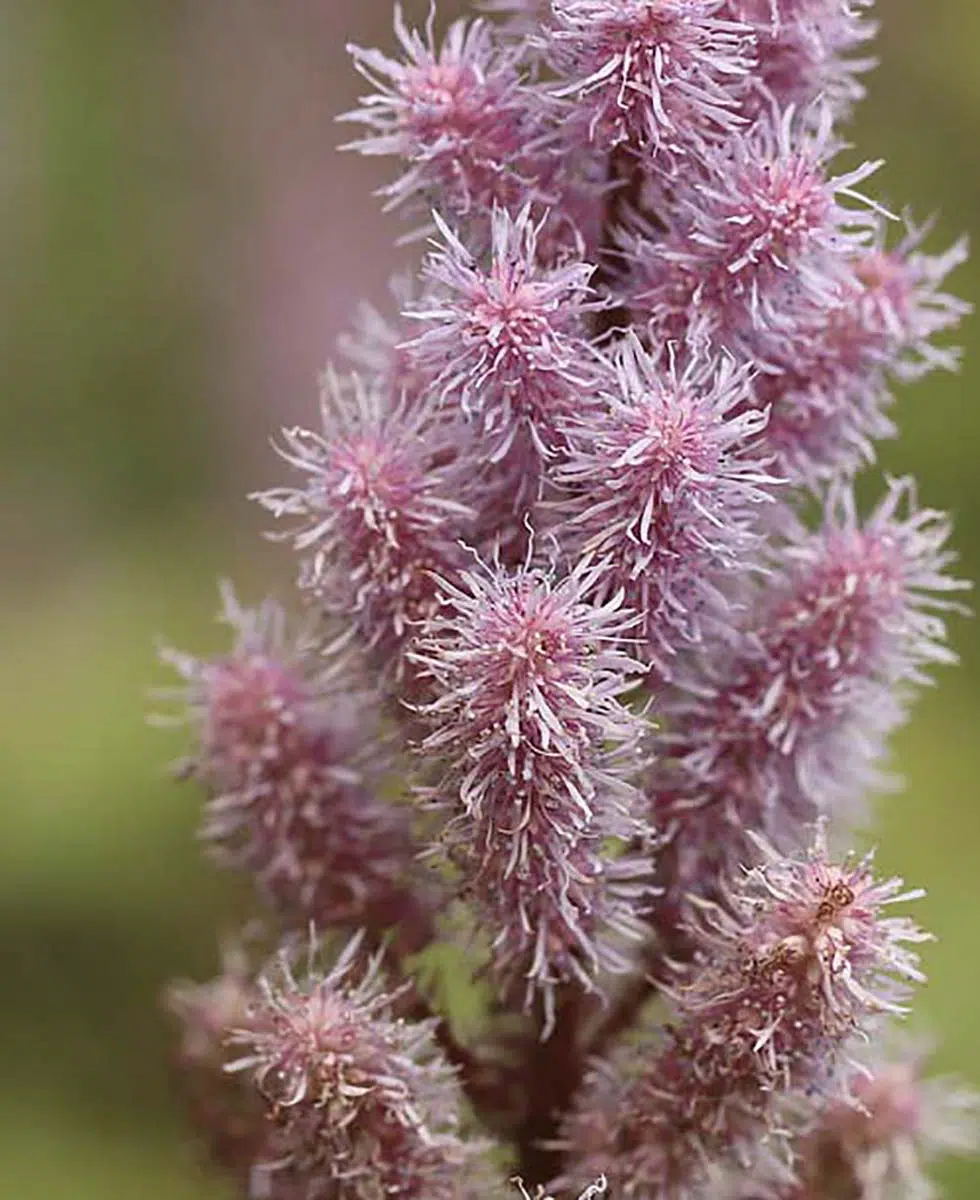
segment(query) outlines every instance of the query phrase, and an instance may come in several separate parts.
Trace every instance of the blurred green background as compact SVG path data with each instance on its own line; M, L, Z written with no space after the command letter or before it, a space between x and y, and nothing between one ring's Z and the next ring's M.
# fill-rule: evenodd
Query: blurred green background
M203 650L214 643L215 576L231 573L253 598L272 580L288 595L289 564L260 542L261 520L243 494L278 475L266 439L284 421L313 413L316 374L359 295L380 295L398 228L367 197L386 169L333 151L343 132L331 120L358 92L342 48L347 40L389 43L389 0L138 0L6 0L0 53L0 363L4 437L0 441L0 778L4 792L0 830L0 1038L0 1195L18 1200L210 1197L224 1192L196 1163L167 1080L167 1033L156 998L168 977L212 972L216 930L232 926L242 897L201 863L193 838L197 800L165 777L180 739L145 728L146 687L166 681L152 658L155 635ZM880 804L881 860L931 890L919 917L938 934L917 1016L945 1038L941 1061L980 1083L978 904L980 625L958 620L952 634L964 664L924 698L895 751L908 791ZM889 160L878 187L890 204L939 214L934 250L974 226L980 202L980 7L973 0L883 1L881 60L854 137L863 152ZM963 575L980 579L980 412L975 407L980 345L969 321L963 373L931 380L900 397L901 440L885 448L883 467L918 474L924 499L955 512ZM950 1197L980 1196L980 1164L946 1170ZM955 291L976 300L978 263L957 274Z

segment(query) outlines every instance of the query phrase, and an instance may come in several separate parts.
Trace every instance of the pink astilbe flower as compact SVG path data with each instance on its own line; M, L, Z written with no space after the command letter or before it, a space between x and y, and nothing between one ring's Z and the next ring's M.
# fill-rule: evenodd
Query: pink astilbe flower
M243 1026L256 996L246 953L239 947L225 949L220 976L204 984L182 981L169 986L163 1002L179 1029L179 1043L174 1058L177 1080L183 1096L190 1109L197 1133L206 1140L211 1157L246 1186L253 1162L262 1149L265 1136L265 1115L259 1097L238 1078L230 1076L223 1070L227 1057L227 1039L232 1030Z
M368 155L398 156L408 164L400 179L382 190L391 207L413 200L427 210L435 203L456 217L483 216L494 203L520 204L533 184L534 144L540 135L536 118L537 108L528 92L520 88L519 57L512 46L498 46L490 26L482 20L458 20L451 25L441 46L436 48L431 16L424 36L406 26L400 7L395 8L395 28L403 58L395 60L377 50L348 47L356 67L376 90L362 99L360 107L342 118L368 126L369 134L347 147Z
M635 633L644 643L643 652L664 675L678 646L701 640L704 622L730 623L732 609L720 587L723 574L745 566L759 548L758 507L772 498L773 479L756 450L766 414L744 407L750 374L724 355L689 354L684 365L679 364L677 346L668 347L665 364L647 354L633 335L622 342L615 353L615 392L601 392L601 403L580 411L568 429L572 448L553 474L557 485L568 489L569 497L557 505L557 535L573 555L584 554L596 560L596 599L601 603L623 589L627 604L643 617Z
M855 1200L936 1200L941 1193L925 1172L936 1158L975 1152L980 1134L978 1095L952 1079L924 1075L928 1053L921 1048L908 1050L903 1057L873 1062L856 1072L851 1087L854 1100L834 1103L802 1145L797 1171L801 1181L785 1193L787 1200L831 1200L840 1195L854 1196Z
M432 573L452 578L463 561L459 542L467 531L473 514L461 501L467 490L455 459L455 448L434 428L429 407L405 402L392 409L383 389L354 377L346 384L328 371L321 394L322 433L294 428L283 431L282 457L306 478L299 487L274 488L255 497L278 518L296 518L296 528L285 535L304 556L300 585L331 614L352 619L375 663L390 676L401 679L405 650L420 624L435 610L437 589Z
M832 130L830 110L824 107L815 131L802 128L799 116L792 108L762 121L747 136L732 140L706 159L707 175L677 196L677 211L665 236L627 235L623 250L633 262L632 296L636 315L662 336L681 336L695 317L705 323L717 342L754 360L781 343L792 343L800 314L808 317L814 304L833 305L849 260L876 235L881 214L855 189L881 165L870 162L838 175L828 174L827 165L837 149Z
M547 268L538 264L537 247L541 227L527 206L514 218L504 209L495 209L492 218L492 247L485 268L437 215L436 219L443 242L426 260L424 276L433 289L432 298L420 302L409 314L422 325L422 333L406 346L420 366L432 374L432 388L478 426L481 449L485 448L491 463L501 462L518 443L525 452L544 460L554 457L565 444L561 432L571 415L589 402L598 369L587 340L586 316L601 306L590 284L596 268L578 260Z
M675 941L689 894L710 895L716 880L753 857L747 839L756 832L783 846L797 844L801 830L821 811L841 816L867 788L885 784L878 768L886 738L904 719L909 689L926 681L928 667L955 660L946 645L942 613L953 606L949 593L961 585L944 574L952 558L945 548L949 527L943 515L916 507L910 481L896 481L865 523L858 520L851 492L842 488L829 500L823 528L817 534L803 534L783 551L786 567L766 581L734 646L716 647L664 698L660 761L653 767L648 790L653 825L671 839L659 857L658 872L664 894L658 899L654 923L670 954L687 955Z
M652 166L670 169L690 150L699 150L704 141L733 132L741 123L736 111L752 61L752 43L749 28L722 16L722 0L554 0L552 21L545 24L540 35L545 55L562 82L557 95L576 100L569 118L587 125L587 137L607 147L622 144L639 151L652 152Z
M309 632L288 634L274 605L248 614L228 595L232 650L208 660L173 654L197 740L184 771L206 789L205 839L219 859L254 876L287 943L258 982L246 963L170 996L183 1036L178 1060L197 1122L248 1200L839 1200L932 1200L919 1163L954 1144L960 1105L939 1098L907 1054L890 1057L882 1035L916 978L916 927L886 915L901 886L873 878L869 860L830 861L824 838L846 845L887 777L888 741L937 665L952 661L943 623L958 606L944 516L918 506L911 481L893 481L870 515L858 515L855 478L892 430L892 390L933 370L958 366L946 336L969 308L944 289L966 246L926 254L925 231L898 221L862 189L879 164L848 157L840 126L862 94L872 0L471 0L480 17L410 27L396 4L394 51L350 48L368 93L347 117L359 130L351 149L397 160L383 198L413 222L402 245L430 236L411 277L393 283L391 312L362 307L338 347L354 374L325 373L318 424L283 431L284 485L256 495L297 557ZM332 971L293 972L296 932L310 921L332 939L359 932ZM469 1119L497 1142L470 1140Z
M967 260L967 244L962 238L943 253L934 256L919 249L930 226L916 227L908 222L905 235L893 249L879 243L859 256L853 268L862 290L854 297L856 316L871 339L876 336L890 372L903 382L915 381L933 369L953 370L958 366L958 353L945 346L937 346L933 339L957 325L972 309L970 305L944 291L943 286L948 274Z
M598 608L583 600L595 583L595 569L584 565L560 582L531 567L510 574L486 567L467 573L456 587L443 583L444 612L434 620L416 656L434 681L436 697L422 712L432 731L418 749L433 762L445 761L444 773L431 795L452 813L443 840L491 936L495 969L507 986L524 977L526 1004L538 993L550 1011L555 985L573 978L591 990L599 967L625 967L600 935L605 924L631 937L641 928L632 912L638 893L629 885L636 864L603 860L604 839L626 839L643 830L636 816L637 793L631 782L642 764L640 745L646 726L619 699L635 683L638 667L618 646L633 623L617 595Z
M291 637L281 608L269 601L253 612L242 608L227 585L223 590L223 618L234 631L234 645L224 657L206 660L169 650L163 656L184 678L189 722L195 727L197 746L179 771L204 787L209 798L200 835L218 863L248 873L289 923L302 928L313 919L321 927L369 923L379 932L400 918L413 871L413 849L407 810L378 799L376 789L384 759L368 697L357 693L346 664L320 645L310 629Z
M821 835L812 850L802 858L782 858L767 848L765 862L732 887L724 910L708 906L697 939L702 955L696 975L672 993L674 1020L665 1027L660 1048L639 1054L633 1046L614 1064L597 1068L562 1130L570 1164L566 1184L603 1174L609 1178L611 1194L626 1200L697 1200L710 1195L714 1170L759 1156L787 1160L791 1151L780 1136L778 1114L785 1099L818 1088L823 1095L839 1093L846 1046L856 1031L871 1029L883 1012L901 1012L910 982L923 979L909 945L927 939L909 919L886 915L890 905L922 896L922 891L904 892L901 880L876 881L869 860L830 862Z
M766 1180L751 1172L738 1172L718 1200L899 1200L936 1200L942 1194L926 1173L938 1158L974 1153L980 1140L980 1096L953 1078L926 1075L931 1047L920 1038L897 1037L890 1030L862 1049L846 1083L846 1093L814 1115L814 1098L804 1099L797 1112L787 1112L789 1122L800 1125L794 1148L792 1180Z
M865 94L859 76L873 66L873 58L855 56L873 36L877 28L865 15L874 3L870 0L725 0L724 14L749 26L754 37L757 59L745 108L749 111L770 104L805 106L819 97L832 104L836 118L847 117L854 103Z
M874 457L874 442L895 432L886 412L891 404L889 376L906 383L935 368L954 370L959 363L956 351L933 340L957 324L970 307L941 290L946 275L964 260L965 246L961 241L939 256L918 250L924 232L910 227L907 236L892 250L879 245L864 249L852 260L832 305L814 305L809 316L800 316L795 337L769 354L754 382L755 403L770 410L764 441L776 456L780 469L793 480L811 484L857 468Z
M380 1196L431 1197L435 1200L469 1200L478 1147L466 1144L459 1132L460 1095L452 1072L436 1047L432 1022L408 1022L393 1016L394 994L385 991L377 956L364 967L359 960L359 939L350 942L324 976L311 965L299 979L285 953L257 981L258 998L229 1040L241 1055L225 1065L228 1072L246 1074L268 1113L267 1143L253 1171L252 1196L301 1197L305 1200L372 1200Z

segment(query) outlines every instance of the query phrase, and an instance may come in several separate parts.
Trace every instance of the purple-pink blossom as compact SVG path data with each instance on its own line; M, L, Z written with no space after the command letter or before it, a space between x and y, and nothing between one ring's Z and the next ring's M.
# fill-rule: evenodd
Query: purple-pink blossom
M726 576L759 554L763 525L760 510L773 500L779 481L769 472L763 434L767 414L746 406L752 373L725 355L684 352L672 343L658 361L631 335L615 351L614 366L599 395L600 403L581 407L568 426L569 450L553 474L557 486L566 496L555 503L556 534L575 556L591 557L602 568L594 572L596 599L601 603L620 592L641 618L632 634L641 644L640 652L665 676L678 649L701 640L706 628L717 630L731 622L732 600L725 595Z
M404 651L420 625L433 613L436 602L435 572L452 578L464 560L460 544L474 516L464 502L467 489L453 443L438 432L430 406L411 405L406 398L392 409L390 396L375 383L365 383L355 376L345 381L328 371L321 395L321 432L297 428L283 430L281 456L301 476L298 484L257 493L257 499L278 518L292 520L293 528L284 535L302 555L300 584L330 615L351 620L377 664L398 679L404 670Z
M171 693L185 702L195 742L179 773L204 788L207 799L200 835L214 858L223 865L249 874L286 923L294 927L370 924L378 935L401 918L414 855L408 811L379 797L386 757L370 695L358 691L356 676L342 655L320 644L308 627L292 635L281 608L270 601L255 610L243 609L228 586L223 590L223 618L233 631L233 646L222 658L202 659L170 650L164 656L184 679L184 687Z
M573 413L588 403L598 373L588 341L587 318L600 304L590 283L596 267L578 260L546 267L539 262L537 250L541 226L526 206L514 218L502 208L494 209L489 263L485 269L460 240L437 216L441 243L427 258L422 274L432 291L408 311L422 331L405 348L431 377L431 389L477 427L479 447L493 464L504 459L517 443L542 459L554 457L564 446L563 430Z
M871 194L879 161L847 156L842 126L861 97L874 23L866 0L475 0L478 15L412 30L396 6L396 51L350 49L369 91L349 115L362 134L349 148L396 160L381 197L409 214L417 263L392 285L389 312L362 305L338 348L354 373L325 372L318 419L283 431L277 449L291 477L257 496L296 560L298 624L270 601L251 613L225 593L232 647L210 658L171 653L193 737L183 772L204 790L203 836L215 858L254 877L280 952L264 970L238 954L215 981L170 992L181 1035L177 1060L196 1125L248 1200L652 1200L931 1200L928 1159L972 1145L964 1095L927 1082L916 1054L889 1048L920 972L912 946L927 936L889 907L920 894L874 875L871 859L827 852L862 835L869 796L890 788L889 741L936 667L953 662L945 621L961 609L946 516L918 503L913 480L888 480L878 505L864 509L859 476L897 426L892 390L959 362L948 336L970 307L946 290L966 245L928 250L925 227L898 220ZM331 968L297 967L296 932L311 923Z
M840 1090L845 1046L856 1030L869 1030L884 1012L901 1011L911 984L923 979L910 946L927 938L908 918L889 915L890 905L920 897L921 891L905 891L901 879L876 880L869 859L833 862L820 836L806 856L783 858L769 850L763 864L729 887L727 911L707 907L697 937L703 952L697 975L671 992L672 1017L655 1052L638 1057L632 1050L595 1069L562 1131L571 1166L561 1184L572 1185L601 1173L609 1178L613 1195L640 1200L701 1200L723 1168L759 1157L782 1159L790 1153L778 1130L779 1105L818 1086L825 1096Z
M613 146L620 144L651 155L655 166L672 167L690 151L694 158L705 142L735 131L741 123L737 108L752 61L752 42L748 26L724 17L720 0L557 0L540 36L546 58L561 80L556 95L575 102L570 111L590 140Z
M634 779L641 766L645 724L622 703L642 670L619 646L635 621L614 596L601 607L586 602L597 568L585 565L561 581L538 569L478 568L466 573L456 586L442 583L442 609L415 654L421 668L433 681L434 700L421 713L431 731L417 748L427 759L445 764L430 796L448 812L443 842L461 874L465 893L476 901L482 923L491 936L495 968L506 984L524 979L528 1001L538 992L551 1004L556 985L573 979L591 989L600 966L616 966L616 955L602 943L604 925L636 937L639 927L631 913L636 891L618 885L636 866L603 861L602 848L607 839L627 840L643 831Z
M397 156L407 164L403 174L383 190L390 207L413 201L427 207L437 196L457 217L480 216L494 203L504 204L522 200L530 186L535 107L520 85L519 61L512 48L498 46L486 21L460 19L451 25L442 43L437 46L431 17L424 34L408 29L399 6L395 9L395 26L402 57L396 60L377 50L349 47L356 67L374 88L345 119L367 126L367 134L347 147L369 155Z
M791 108L759 121L749 132L704 157L704 172L676 195L676 212L664 237L639 234L625 240L624 250L634 262L631 292L636 318L665 337L684 329L696 318L707 323L718 344L764 359L770 348L793 343L798 316L808 314L814 304L832 305L849 259L873 239L880 220L879 210L856 189L881 165L872 161L836 175L827 166L837 149L830 110L824 107L814 128Z
M795 845L803 828L821 811L840 819L854 816L854 801L888 781L880 771L887 735L903 722L911 689L925 682L933 665L951 661L943 619L961 585L949 576L948 525L942 514L917 508L910 481L898 481L867 520L859 521L851 492L842 489L829 501L821 531L803 532L783 548L783 568L762 581L735 643L710 645L664 698L660 756L647 783L651 822L668 840L657 865L663 890L653 919L668 953L686 954L674 938L682 929L689 895L712 895L720 878L753 858L751 837L760 834L782 846Z
M351 940L324 974L312 963L300 974L284 953L258 977L257 994L240 1025L229 1032L230 1052L225 1071L245 1075L268 1113L266 1143L253 1172L252 1195L302 1196L310 1200L367 1200L375 1196L426 1196L438 1200L465 1200L474 1151L460 1137L457 1085L434 1040L432 1024L402 1020L392 1011L396 996L385 988L378 957L363 964L358 938Z

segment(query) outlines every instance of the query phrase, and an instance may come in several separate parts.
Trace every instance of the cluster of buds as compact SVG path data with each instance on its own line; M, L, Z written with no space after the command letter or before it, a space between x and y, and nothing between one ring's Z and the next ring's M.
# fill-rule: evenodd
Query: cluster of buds
M394 312L368 309L338 348L351 369L327 368L316 427L284 429L279 444L285 479L255 495L296 557L297 621L270 601L251 611L222 589L232 647L212 659L167 650L194 743L178 772L205 793L201 837L217 863L251 878L265 907L260 934L210 983L173 987L167 1003L182 1032L177 1060L200 1132L248 1200L491 1200L519 1194L544 1200L879 1200L933 1195L926 1171L937 1154L973 1146L972 1094L922 1075L923 1055L893 1033L922 974L912 946L928 936L889 907L921 895L875 873L872 859L828 850L861 837L866 797L885 788L888 740L935 667L952 661L944 621L958 606L946 517L919 505L912 480L888 480L877 506L861 511L854 482L892 428L891 387L958 362L943 337L967 309L944 288L965 247L927 253L924 229L897 220L863 191L879 164L838 167L842 125L863 93L869 0L490 0L482 16L416 30L396 11L397 52L350 50L370 90L349 118L362 128L351 148L401 162L383 197L430 240L416 278L393 283Z

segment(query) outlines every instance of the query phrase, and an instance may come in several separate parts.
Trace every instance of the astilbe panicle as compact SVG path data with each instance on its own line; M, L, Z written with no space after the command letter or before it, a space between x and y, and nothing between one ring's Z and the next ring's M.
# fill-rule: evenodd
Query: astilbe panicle
M625 840L643 831L632 778L638 770L644 724L621 703L640 669L617 645L634 623L616 595L599 608L583 599L594 583L596 569L587 564L560 581L539 569L478 568L465 574L457 587L443 583L443 609L415 654L434 682L435 697L422 713L432 732L418 746L422 755L446 766L431 795L450 812L443 839L490 936L495 969L507 985L524 978L526 1004L538 994L550 1012L556 985L572 979L591 989L599 967L621 967L603 925L634 938L640 929L634 915L637 880L631 877L629 861L603 861L605 839Z
M618 145L651 154L655 164L669 170L704 143L739 128L738 104L752 61L752 43L749 28L722 15L722 0L553 0L551 21L545 21L541 36L545 57L562 82L556 94L574 99L573 118L586 126L587 137L604 145Z
M414 30L396 6L394 54L352 46L353 64L370 86L348 119L361 128L350 149L397 160L381 196L412 223L403 245L431 239L384 309L362 306L337 348L351 371L326 370L317 424L284 429L278 448L291 477L254 497L278 520L272 535L296 555L302 622L294 627L270 601L252 613L224 594L234 644L217 658L170 653L194 738L182 772L205 790L204 843L219 861L251 876L274 919L260 928L280 954L227 959L219 979L168 994L181 1034L177 1063L195 1120L215 1156L249 1200L595 1200L934 1200L924 1169L934 1154L972 1149L971 1094L924 1081L915 1052L890 1047L919 965L908 945L926 936L888 907L915 894L873 876L871 859L827 853L864 835L868 796L890 788L887 743L936 667L953 661L944 623L959 607L946 516L919 505L912 480L889 480L876 507L861 508L858 475L895 431L892 390L959 361L947 338L969 307L946 290L966 245L933 254L925 227L899 221L865 191L880 164L843 156L846 121L864 89L871 0L475 0L477 15ZM297 940L311 926L307 966L298 969Z
M404 915L414 857L408 809L393 805L378 794L385 759L370 695L358 694L353 666L336 647L324 650L310 628L291 636L282 609L270 600L255 610L243 609L229 586L223 588L223 617L234 632L234 645L224 657L205 660L168 649L163 656L183 676L185 687L171 693L188 704L186 719L195 730L195 751L179 765L179 774L203 786L208 798L200 834L218 863L250 874L287 923L302 928L312 919L321 927L366 923L382 931Z
M460 1097L453 1073L436 1045L432 1023L404 1021L391 1012L395 997L385 989L378 956L364 963L355 937L323 974L312 963L299 975L285 953L258 977L256 999L249 1005L244 1021L227 1038L233 1052L224 1070L243 1075L267 1111L267 1140L253 1170L251 1195L293 1200L371 1200L379 1196L431 1197L435 1200L467 1200L479 1146L465 1142L460 1129Z
M723 592L724 577L760 552L759 507L772 500L776 479L769 473L760 435L765 426L766 415L746 405L750 374L728 357L686 352L671 344L660 359L647 353L632 335L615 350L613 371L597 405L583 406L568 425L569 451L554 472L555 483L568 494L555 505L556 532L564 546L599 563L594 586L600 604L621 590L641 619L636 631L640 654L666 675L678 647L701 641L705 624L718 630L730 623L732 605Z
M783 569L766 577L734 644L710 646L663 700L664 728L648 787L652 824L670 840L657 865L664 892L658 901L657 930L675 954L684 943L669 945L682 926L686 896L711 894L718 879L752 858L751 836L760 834L783 847L797 844L801 832L819 813L853 819L853 799L886 782L879 769L886 737L904 720L910 690L926 682L929 667L952 660L941 615L951 606L958 583L946 575L948 526L941 514L917 508L909 480L895 482L864 523L857 516L852 493L844 487L830 498L820 532L803 532L782 549Z
M836 1077L845 1058L843 1051L855 1030L869 1030L883 1012L901 1011L910 983L921 980L916 956L906 945L926 938L908 918L888 916L889 905L919 897L921 891L904 892L901 880L876 880L869 859L837 863L829 859L821 835L806 856L783 858L769 850L765 862L731 887L725 911L706 907L697 937L704 958L696 975L671 993L672 1018L663 1030L661 1048L638 1059L634 1050L595 1070L562 1132L570 1160L569 1182L605 1173L616 1196L649 1200L679 1200L707 1196L716 1170L758 1156L785 1157L772 1120L781 1101L817 1088L826 1096L841 1086Z
M404 175L381 191L391 206L412 202L425 209L437 198L455 218L480 220L491 205L521 202L533 185L536 105L520 86L519 55L497 44L486 21L460 19L452 24L440 46L436 44L431 18L424 35L406 26L400 7L396 7L394 23L403 58L395 60L377 50L349 47L356 67L375 90L343 119L367 126L368 134L348 147L369 155L399 156L406 164Z
M837 149L830 110L824 107L814 129L792 108L763 117L745 137L733 139L704 157L705 175L677 193L675 215L663 237L641 235L628 238L624 249L634 264L631 288L636 319L664 334L677 333L698 317L721 344L763 362L771 349L793 342L797 320L815 305L832 305L849 257L869 243L878 227L879 212L855 189L881 165L872 161L836 175L827 166Z
M432 614L437 600L433 572L453 576L464 559L459 544L473 517L462 499L467 491L450 442L434 433L431 408L401 402L390 408L392 396L355 376L344 382L330 371L324 379L321 408L322 433L296 428L283 430L282 458L302 475L300 486L272 489L258 494L259 501L277 517L295 519L294 529L286 535L304 556L300 585L332 616L351 619L374 661L398 676L404 667L403 655L415 628Z

